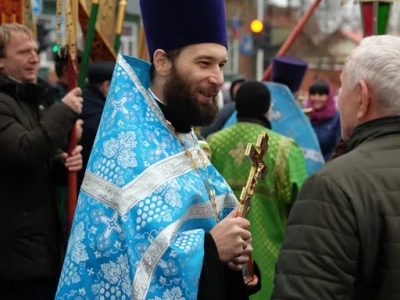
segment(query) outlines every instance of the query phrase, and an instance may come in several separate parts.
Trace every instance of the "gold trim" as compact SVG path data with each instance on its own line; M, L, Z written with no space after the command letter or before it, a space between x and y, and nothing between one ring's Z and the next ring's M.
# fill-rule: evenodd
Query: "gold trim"
M124 21L126 7L127 5L127 1L125 0L120 0L118 10L118 15L117 20L116 31L115 29L116 34L121 34L122 32L123 25Z
M96 23L96 29L97 33L100 37L105 45L113 56L114 56L115 60L117 60L117 55L114 50L110 43L109 42L105 37L101 31L98 28ZM91 16L90 15L88 11L88 7L87 9L86 4L84 1L85 0L79 0L80 6L84 11L87 16Z

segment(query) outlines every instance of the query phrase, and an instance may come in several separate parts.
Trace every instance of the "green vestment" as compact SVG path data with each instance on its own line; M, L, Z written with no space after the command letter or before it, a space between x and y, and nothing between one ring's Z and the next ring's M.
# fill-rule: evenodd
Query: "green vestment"
M207 140L211 149L211 159L212 163L230 185L235 194L239 198L243 187L246 185L250 171L251 165L245 156L246 147L248 143L256 144L259 134L263 132L267 133L269 137L269 148L264 160L269 169L266 180L260 179L256 187L251 203L251 210L248 218L251 223L252 243L254 249L253 256L261 271L262 277L262 289L250 298L254 300L265 300L270 299L273 287L275 264L284 236L288 210L295 199L303 181L307 178L307 174L304 156L301 150L294 140L283 136L255 123L240 122L228 128L211 135Z

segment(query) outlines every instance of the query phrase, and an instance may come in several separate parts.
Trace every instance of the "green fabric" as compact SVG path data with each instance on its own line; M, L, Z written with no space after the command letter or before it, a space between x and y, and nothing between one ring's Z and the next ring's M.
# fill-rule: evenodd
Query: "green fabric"
M61 219L65 218L67 211L67 187L65 186L61 186L57 188L57 198L56 196L58 209Z
M235 194L239 198L243 187L246 185L250 171L251 165L245 156L245 150L248 143L255 144L260 133L267 132L269 139L269 148L264 160L268 168L267 178L258 182L252 200L249 218L253 240L253 257L261 270L262 278L262 289L250 298L254 300L265 300L270 298L272 292L275 264L283 240L289 208L293 202L303 182L307 177L304 155L299 147L294 141L257 124L244 122L240 122L228 128L209 136L207 140L211 149L211 159L212 163L230 185Z

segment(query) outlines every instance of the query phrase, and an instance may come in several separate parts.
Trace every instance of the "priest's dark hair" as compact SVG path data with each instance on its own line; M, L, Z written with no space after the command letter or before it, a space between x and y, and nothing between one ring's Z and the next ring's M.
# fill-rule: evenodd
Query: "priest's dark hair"
M167 59L168 59L174 64L182 49L183 48L178 48L180 49L177 49L165 51ZM153 58L151 58L151 64L149 72L150 72L150 80L153 84L153 82L156 76L156 72L155 67L153 62Z

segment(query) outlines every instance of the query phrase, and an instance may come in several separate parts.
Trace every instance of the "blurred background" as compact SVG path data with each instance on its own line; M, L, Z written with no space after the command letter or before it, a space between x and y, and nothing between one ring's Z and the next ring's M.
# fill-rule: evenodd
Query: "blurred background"
M314 0L226 0L227 19L229 35L229 61L225 69L226 87L229 87L229 81L235 76L240 74L250 78L260 79L260 74L268 65L271 59L277 52L301 17L312 4ZM299 58L309 63L307 74L302 84L301 90L306 90L315 79L321 77L328 78L336 90L339 86L339 76L346 57L362 38L360 11L359 3L353 0L323 0L320 4L303 30L297 38L287 55ZM42 67L40 71L40 77L46 78L48 69L54 64L53 58L54 52L58 50L56 43L56 0L32 0L33 13L37 24L37 35L41 48L41 57ZM140 56L141 20L139 5L139 0L128 0L126 8L121 38L120 53L132 56ZM119 0L100 0L97 27L112 46L115 35L115 28L110 24L115 24ZM400 1L394 1L388 32L395 35L400 34ZM261 19L264 25L262 31L257 33L252 32L250 24L254 19ZM90 11L91 0L80 0L78 1ZM78 41L79 47L83 49L84 40L80 31ZM65 25L61 24L61 30L62 41Z

